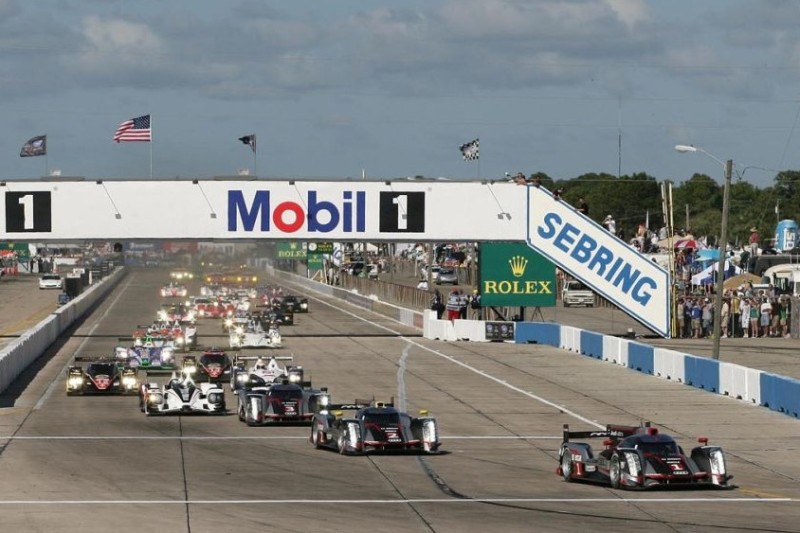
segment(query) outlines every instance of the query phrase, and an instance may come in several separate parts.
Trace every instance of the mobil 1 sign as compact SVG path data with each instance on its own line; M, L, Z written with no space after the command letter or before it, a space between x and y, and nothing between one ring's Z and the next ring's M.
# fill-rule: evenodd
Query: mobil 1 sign
M556 284L555 267L552 262L530 248L523 242L485 242L480 245L479 252L481 305L486 306L532 306L537 307L554 306L556 302L555 288Z
M528 229L527 241L529 246L615 304L631 316L662 336L670 336L670 280L668 272L649 259L565 202L555 198L544 188L528 186Z

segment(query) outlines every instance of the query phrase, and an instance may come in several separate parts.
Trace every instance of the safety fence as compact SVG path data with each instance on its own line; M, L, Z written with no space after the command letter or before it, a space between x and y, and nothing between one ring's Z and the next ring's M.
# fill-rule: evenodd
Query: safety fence
M17 339L5 346L0 352L0 394L4 391L26 368L45 352L52 343L68 328L108 294L123 278L126 274L125 269L120 268L89 288L67 304L60 307L32 328L26 331Z

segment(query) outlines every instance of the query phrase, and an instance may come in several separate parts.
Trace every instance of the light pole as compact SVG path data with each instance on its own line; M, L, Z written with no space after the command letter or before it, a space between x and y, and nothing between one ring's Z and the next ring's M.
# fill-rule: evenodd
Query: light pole
M700 148L688 145L676 145L675 150L682 153L699 152L707 156L723 166L725 179L724 183L722 217L720 235L719 258L717 271L713 329L713 347L712 358L718 361L720 354L721 318L726 251L727 247L727 232L729 209L729 195L733 163L730 159L724 162L712 154Z

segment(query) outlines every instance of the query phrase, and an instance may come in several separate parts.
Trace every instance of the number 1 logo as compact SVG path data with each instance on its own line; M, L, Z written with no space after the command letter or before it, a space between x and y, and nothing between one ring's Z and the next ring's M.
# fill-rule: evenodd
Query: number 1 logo
M380 218L379 231L383 233L423 233L425 229L425 192L408 192L392 191L380 193Z
M44 233L52 231L51 197L51 191L33 191L29 192L15 191L7 191L5 198L5 213L6 233Z

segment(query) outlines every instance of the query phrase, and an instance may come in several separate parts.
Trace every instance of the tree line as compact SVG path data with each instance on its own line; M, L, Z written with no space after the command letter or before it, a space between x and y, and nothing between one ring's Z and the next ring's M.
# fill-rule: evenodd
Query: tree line
M615 218L618 233L621 228L626 241L633 237L639 224L644 224L649 214L649 230L657 231L665 225L662 206L661 183L646 173L618 176L602 173L591 173L567 180L555 180L540 171L531 177L540 180L542 185L552 191L563 188L562 199L575 206L582 196L589 205L589 216L600 224L609 213ZM800 216L800 171L782 171L775 176L773 185L761 189L736 176L732 180L730 189L728 238L730 243L747 244L751 227L756 227L764 240L773 237L778 218L797 220ZM672 184L674 232L683 229L697 237L708 236L710 242L717 243L721 225L724 186L707 175L697 173L685 182Z

